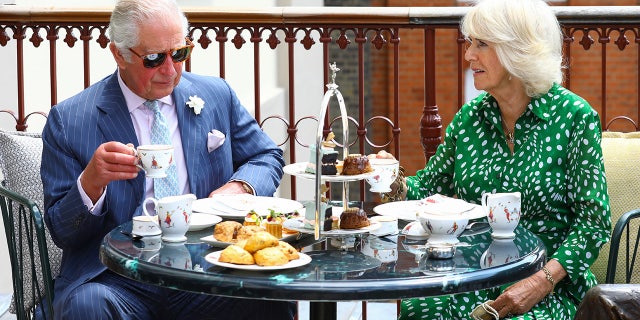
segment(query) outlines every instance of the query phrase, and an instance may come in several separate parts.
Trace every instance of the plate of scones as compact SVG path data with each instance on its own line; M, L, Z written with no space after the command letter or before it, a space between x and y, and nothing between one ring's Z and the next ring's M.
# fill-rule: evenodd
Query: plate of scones
M268 232L264 231L260 231L253 234L248 238L228 246L223 250L210 253L205 256L205 260L214 265L235 269L260 271L271 270L279 270L299 267L307 264L311 262L311 257L303 253L297 251L294 247L287 243L280 240Z

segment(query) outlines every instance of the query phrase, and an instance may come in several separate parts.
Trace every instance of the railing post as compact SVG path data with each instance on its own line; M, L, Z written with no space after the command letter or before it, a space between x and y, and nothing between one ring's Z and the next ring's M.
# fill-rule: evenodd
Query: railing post
M420 123L420 132L422 145L426 163L432 155L434 155L437 148L441 141L441 136L442 122L436 102L436 85L435 81L436 77L435 62L436 64L435 41L435 29L431 27L425 27L424 34L424 59L425 73L424 82L425 102Z

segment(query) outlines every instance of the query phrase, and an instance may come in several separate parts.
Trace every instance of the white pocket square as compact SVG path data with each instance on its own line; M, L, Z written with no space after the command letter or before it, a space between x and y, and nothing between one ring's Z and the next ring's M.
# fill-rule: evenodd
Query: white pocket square
M208 151L209 153L215 150L221 146L224 143L225 139L225 135L221 132L215 129L208 132L208 139L207 143Z

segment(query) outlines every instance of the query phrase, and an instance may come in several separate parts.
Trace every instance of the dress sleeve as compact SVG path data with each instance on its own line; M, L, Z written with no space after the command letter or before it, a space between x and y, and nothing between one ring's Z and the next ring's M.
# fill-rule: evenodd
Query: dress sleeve
M406 178L407 186L407 200L418 200L437 193L445 195L452 196L454 191L453 178L456 147L456 133L459 121L459 114L456 115L446 130L443 143L439 145L435 153L429 160L425 168L418 171L415 176L410 176Z
M565 240L551 258L555 259L561 263L572 281L583 276L598 256L601 247L609 241L611 224L610 210L601 144L601 128L598 114L585 103L589 111L577 117L568 148L568 158L567 171L568 205L572 208L575 218Z

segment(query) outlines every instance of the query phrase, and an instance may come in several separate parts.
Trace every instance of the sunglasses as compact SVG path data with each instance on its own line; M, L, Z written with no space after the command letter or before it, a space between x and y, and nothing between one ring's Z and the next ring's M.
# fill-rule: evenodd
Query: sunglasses
M187 44L183 46L169 50L165 52L155 53L143 55L136 53L133 49L129 48L130 51L143 60L143 66L147 68L155 68L163 64L168 54L170 54L171 58L174 63L182 62L189 58L194 45L189 38L185 38Z

